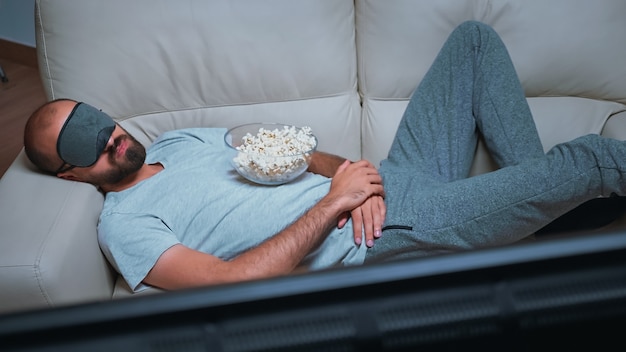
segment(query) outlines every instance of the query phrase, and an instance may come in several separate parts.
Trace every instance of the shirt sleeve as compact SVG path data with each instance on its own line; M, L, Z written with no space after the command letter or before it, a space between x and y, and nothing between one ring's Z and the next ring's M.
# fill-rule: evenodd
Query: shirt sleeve
M101 215L98 227L98 240L101 250L109 261L122 276L135 293L149 287L142 282L153 267L161 255L168 249L181 242L159 218L146 214L123 214L114 213Z

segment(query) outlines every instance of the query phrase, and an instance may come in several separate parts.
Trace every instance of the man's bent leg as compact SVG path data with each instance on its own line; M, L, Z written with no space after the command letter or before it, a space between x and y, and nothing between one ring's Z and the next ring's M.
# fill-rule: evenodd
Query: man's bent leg
M388 212L390 224L399 225L386 232L373 248L368 251L367 261L374 261L400 258L508 244L515 242L536 231L561 215L587 200L612 194L626 195L626 142L605 138L595 135L589 135L556 146L543 157L531 159L514 166L504 168L491 173L440 185L435 188L412 193L412 197L404 197L403 203Z
M442 182L468 177L477 142L476 126L483 133L488 147L500 166L512 165L526 159L543 155L543 150L522 88L506 48L495 31L486 25L476 22L467 22L456 28L447 40L430 69L414 93L402 119L387 160L383 161L382 169L389 167L393 169L410 167L430 175Z

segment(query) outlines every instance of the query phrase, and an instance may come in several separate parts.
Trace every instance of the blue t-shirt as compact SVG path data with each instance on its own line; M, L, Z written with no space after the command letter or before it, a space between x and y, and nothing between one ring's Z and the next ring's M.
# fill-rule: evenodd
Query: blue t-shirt
M227 148L223 140L225 129L198 128L167 132L157 139L147 152L146 163L160 163L165 167L162 171L130 188L120 192L108 192L98 226L98 240L105 255L134 291L147 287L141 283L163 252L179 243L191 248L228 260L270 238L292 223L327 193L330 185L330 178L307 172L295 181L281 186L263 186L252 183L239 176L229 163ZM367 247L354 245L352 223L348 222L344 228L333 230L324 242L304 259L301 265L313 270L339 265L354 265L363 263Z

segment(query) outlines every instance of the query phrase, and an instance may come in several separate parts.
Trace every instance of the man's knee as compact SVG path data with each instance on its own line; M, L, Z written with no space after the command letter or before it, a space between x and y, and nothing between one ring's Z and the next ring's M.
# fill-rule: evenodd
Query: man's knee
M456 29L465 32L471 32L475 31L479 32L483 31L494 32L494 29L490 26L482 22L477 21L473 20L469 20L460 24Z
M472 42L476 43L476 45L480 45L480 43L486 42L489 38L493 36L498 37L498 35L492 27L484 23L478 21L470 20L462 23L453 31L452 35L458 35L462 37L472 38Z

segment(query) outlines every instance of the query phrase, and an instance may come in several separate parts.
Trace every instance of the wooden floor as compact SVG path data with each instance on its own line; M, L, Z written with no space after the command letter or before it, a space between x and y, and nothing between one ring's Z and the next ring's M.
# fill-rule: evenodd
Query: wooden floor
M2 176L19 153L23 147L23 132L26 121L32 112L47 100L39 76L38 69L33 65L19 63L5 59L0 57L0 65L8 78L8 82L0 82L0 176Z

